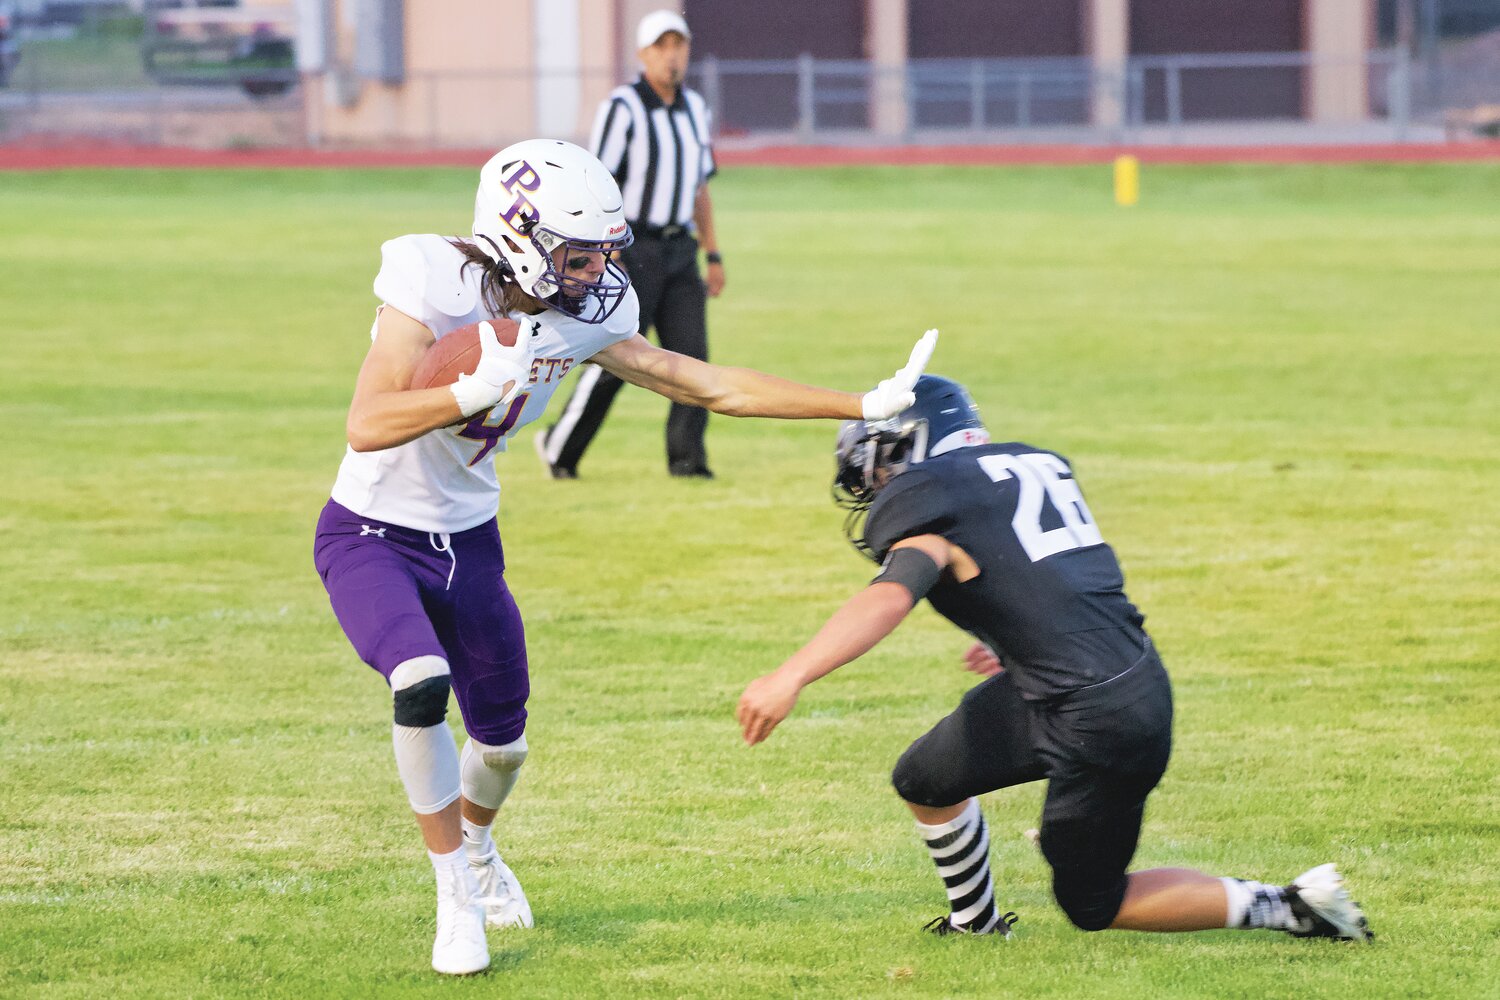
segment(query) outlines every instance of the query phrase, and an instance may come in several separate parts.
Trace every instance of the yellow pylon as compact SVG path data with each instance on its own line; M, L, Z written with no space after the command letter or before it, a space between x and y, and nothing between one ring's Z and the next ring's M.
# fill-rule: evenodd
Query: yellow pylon
M1135 206L1139 197L1139 161L1134 155L1119 155L1114 161L1114 194L1117 205L1124 207Z

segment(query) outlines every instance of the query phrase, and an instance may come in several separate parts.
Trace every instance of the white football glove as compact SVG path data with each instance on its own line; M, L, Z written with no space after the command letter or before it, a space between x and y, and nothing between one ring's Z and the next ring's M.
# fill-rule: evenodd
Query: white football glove
M458 381L449 387L464 416L470 416L498 405L509 404L528 384L533 356L534 321L522 321L515 345L508 347L500 344L491 323L487 321L478 324L482 355L473 375L459 374Z
M914 347L906 365L891 377L879 383L875 389L865 394L862 399L863 416L866 421L878 421L892 418L914 403L915 397L912 390L915 383L922 374L935 348L938 337L938 329L929 329L919 340Z

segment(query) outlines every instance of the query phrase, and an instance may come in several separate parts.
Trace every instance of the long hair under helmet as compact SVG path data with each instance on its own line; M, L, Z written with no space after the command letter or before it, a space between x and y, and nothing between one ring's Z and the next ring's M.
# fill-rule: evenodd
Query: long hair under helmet
M479 247L504 270L507 278L547 306L589 324L602 323L619 307L629 289L629 277L613 255L631 244L633 236L623 214L623 199L614 178L588 150L562 140L534 139L515 143L496 154L481 168L472 232ZM565 246L564 261L571 252L602 252L606 261L604 274L594 281L568 275L554 265L553 251Z
M943 377L929 374L918 379L913 388L915 402L892 419L877 421L850 420L841 425L835 450L836 472L833 484L834 503L850 512L845 520L845 533L852 545L864 555L872 555L862 536L865 516L880 490L895 476L917 464L958 448L987 443L991 440L976 405L963 385Z

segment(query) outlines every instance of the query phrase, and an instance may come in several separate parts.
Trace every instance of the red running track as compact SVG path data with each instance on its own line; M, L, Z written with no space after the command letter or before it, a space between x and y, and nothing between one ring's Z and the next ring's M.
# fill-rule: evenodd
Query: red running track
M1325 145L1095 147L1062 145L924 146L775 146L719 150L718 160L725 165L801 167L860 165L1071 165L1106 163L1126 152L1149 164L1232 164L1239 163L1318 164L1500 161L1500 140L1456 143ZM62 144L0 145L0 171L42 171L69 168L342 168L455 166L479 167L493 150L412 151L279 149L217 150L75 142Z

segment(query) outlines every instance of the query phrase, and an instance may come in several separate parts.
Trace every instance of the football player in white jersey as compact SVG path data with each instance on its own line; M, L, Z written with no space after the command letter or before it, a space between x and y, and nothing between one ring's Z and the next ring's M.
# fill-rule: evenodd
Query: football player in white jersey
M492 460L521 427L539 418L569 369L586 361L668 398L728 415L875 420L893 417L913 402L912 388L936 345L936 330L921 337L906 366L863 396L802 385L747 369L719 367L654 347L639 334L637 298L614 255L632 241L615 180L587 150L556 140L527 140L502 150L481 169L472 239L413 234L387 242L374 288L381 303L347 417L348 449L316 532L315 563L341 626L361 658L384 676L394 693L393 743L399 773L435 869L439 894L432 968L451 975L477 972L489 965L485 926L530 928L533 916L521 887L496 850L490 828L528 753L524 733L529 683L522 621L503 577L504 559L495 518L499 491ZM462 326L504 316L522 324L514 346L502 345L491 326L482 324L478 370L448 386L411 389L414 371L433 342ZM457 697L468 738L460 753L444 720L450 692Z

